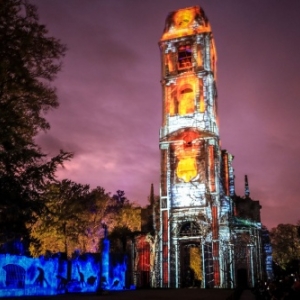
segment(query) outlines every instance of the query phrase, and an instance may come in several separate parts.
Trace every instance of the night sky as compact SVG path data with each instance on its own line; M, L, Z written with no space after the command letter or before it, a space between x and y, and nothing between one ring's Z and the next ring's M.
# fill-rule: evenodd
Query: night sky
M68 46L63 68L55 82L60 104L59 108L47 114L52 129L38 136L37 141L49 155L54 155L61 149L74 152L76 156L57 173L60 179L67 178L79 183L88 184L92 187L101 186L113 194L118 189L124 190L129 200L145 205L150 191L150 184L154 184L155 193L159 195L160 159L158 143L162 116L162 94L160 82L161 70L158 42L162 34L166 18L169 12L189 6L200 5L204 10L212 26L218 55L217 66L218 109L220 124L221 146L235 156L234 161L237 194L244 195L244 174L248 175L251 199L260 201L262 208L262 223L271 228L280 223L296 223L300 218L299 180L300 176L300 142L299 138L300 118L300 1L248 0L204 0L200 1L174 0L31 0L31 3L37 4L41 23L45 24L49 30L49 34L59 39Z

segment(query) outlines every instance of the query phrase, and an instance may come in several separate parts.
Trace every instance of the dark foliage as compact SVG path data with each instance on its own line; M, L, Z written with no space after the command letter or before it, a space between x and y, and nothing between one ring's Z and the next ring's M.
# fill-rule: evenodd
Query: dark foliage
M58 106L55 90L50 84L55 77L61 66L61 59L65 53L66 47L58 40L52 37L48 37L46 27L38 23L38 17L36 7L30 4L25 0L0 0L0 7L0 245L9 241L28 237L30 227L44 207L41 197L45 186L54 180L56 168L66 160L71 158L72 154L61 151L59 155L49 159L35 143L34 138L39 131L48 129L49 125L44 116L47 111Z

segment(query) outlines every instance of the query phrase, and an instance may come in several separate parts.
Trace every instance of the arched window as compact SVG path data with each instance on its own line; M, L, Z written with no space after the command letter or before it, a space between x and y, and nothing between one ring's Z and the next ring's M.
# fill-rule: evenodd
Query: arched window
M190 45L186 45L184 46L180 46L178 49L178 71L184 71L191 68L192 66L192 50Z
M184 223L183 223L180 229L179 235L180 237L187 236L198 236L202 233L201 232L199 225L195 222L186 222Z
M180 86L178 96L178 111L179 115L183 115L191 113L193 113L195 109L194 98L195 94L193 88L191 84L185 84L182 86Z

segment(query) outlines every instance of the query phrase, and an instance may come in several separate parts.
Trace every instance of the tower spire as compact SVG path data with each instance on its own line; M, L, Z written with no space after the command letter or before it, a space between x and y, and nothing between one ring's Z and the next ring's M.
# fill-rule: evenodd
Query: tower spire
M154 199L155 201L154 196L154 186L152 182L151 186L150 191L149 201L151 206L155 205L154 204Z
M245 175L245 197L248 198L250 197L250 191L248 181L248 177L249 176Z

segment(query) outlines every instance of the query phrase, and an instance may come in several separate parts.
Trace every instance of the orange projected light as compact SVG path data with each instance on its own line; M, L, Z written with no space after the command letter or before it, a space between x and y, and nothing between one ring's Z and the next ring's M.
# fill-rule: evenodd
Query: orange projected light
M184 77L186 78L181 78L178 81L177 97L178 101L178 114L181 115L192 113L195 111L195 105L194 101L195 97L195 85L196 81L195 77Z
M176 86L172 85L166 87L166 95L165 110L166 114L170 114L170 116L174 116L177 112L177 108L176 93Z
M191 131L185 131L178 135L177 134L177 139L180 139L184 140L185 143L190 143L194 140L200 137L201 136L199 132L195 131L193 131L189 130Z
M199 18L201 15L199 7L189 7L191 8L182 9L175 12L171 18L167 22L166 29L161 39L164 40L171 39L203 32L210 32L211 30L210 24L207 22L199 22Z
M183 115L194 112L194 92L191 86L187 84L188 85L183 86L180 91L178 97L179 104L178 105L178 111L179 115Z
M193 75L188 77L181 78L177 81L177 85L173 85L166 87L166 95L167 93L166 102L166 112L172 116L177 114L181 116L195 112L195 107L196 87L197 79Z
M172 58L172 54L171 53L167 53L169 54L166 54L165 58L166 60L166 64L168 67L169 72L173 72L175 69L175 67L174 62Z
M191 8L193 9L188 9L180 10L176 12L173 18L176 30L177 29L182 29L188 27L192 22L195 18L196 12L195 13L195 8Z

